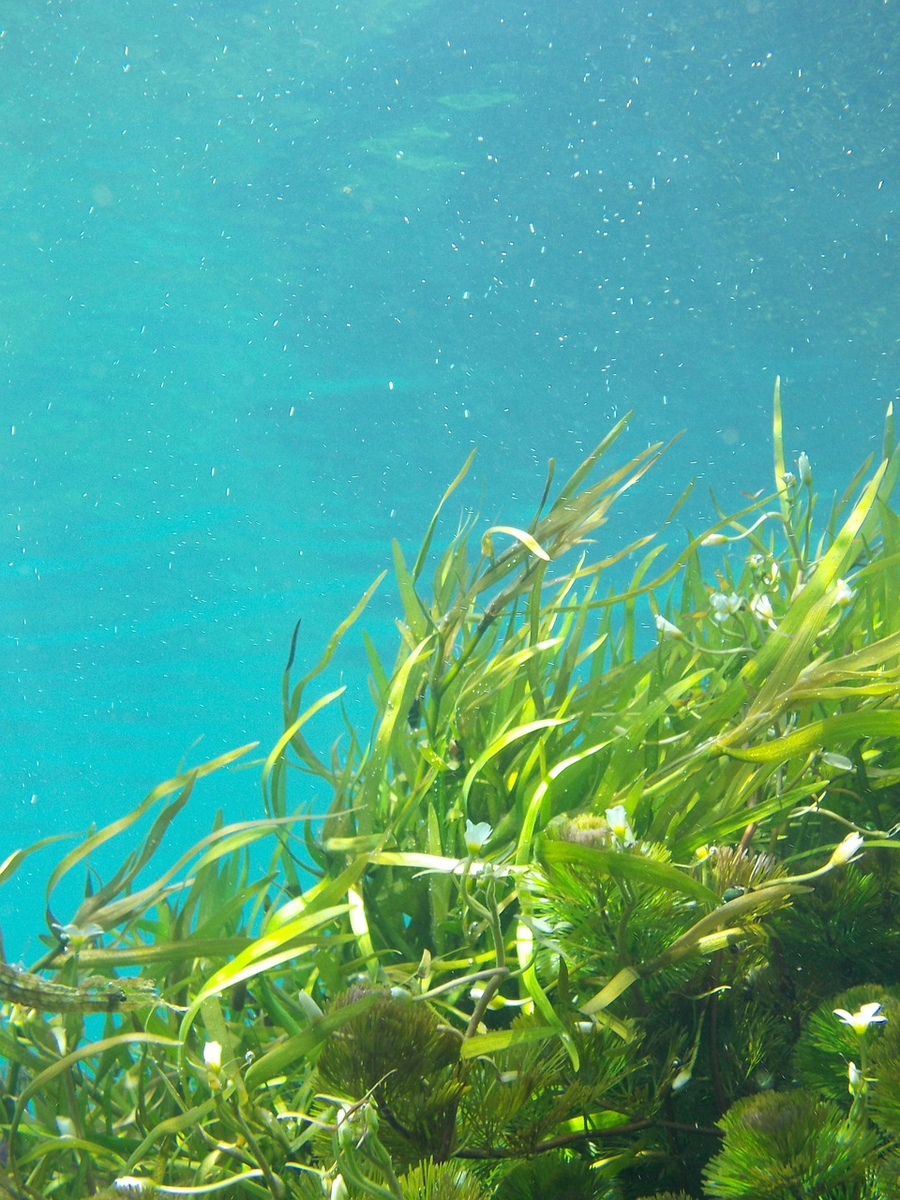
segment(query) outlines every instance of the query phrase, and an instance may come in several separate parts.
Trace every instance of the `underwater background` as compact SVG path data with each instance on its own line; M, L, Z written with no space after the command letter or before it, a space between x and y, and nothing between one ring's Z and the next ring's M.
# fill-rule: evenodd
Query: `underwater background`
M4 815L0 861L17 846L119 816L177 770L254 739L265 754L281 731L280 682L295 622L301 618L297 671L315 663L331 631L390 558L391 538L415 547L440 496L473 447L479 452L465 489L448 505L450 533L462 506L511 524L529 521L551 457L570 470L627 410L634 414L624 454L687 431L601 536L613 547L654 526L692 476L694 513L771 485L771 396L775 374L783 376L787 449L810 454L818 486L843 488L864 456L879 446L884 411L899 387L898 62L900 23L896 2L685 0L655 9L644 3L350 0L343 3L8 1L0 16L2 238L0 242L0 534L2 538L0 779ZM256 770L204 780L180 822L184 846L202 836L220 806L233 821L262 813ZM9 950L36 949L44 873L38 856L2 889L0 919ZM366 656L354 630L329 683L345 682L348 715L366 728ZM389 657L398 605L385 585L362 622ZM321 753L342 730L332 714L309 728ZM317 803L316 791L299 780L292 801Z

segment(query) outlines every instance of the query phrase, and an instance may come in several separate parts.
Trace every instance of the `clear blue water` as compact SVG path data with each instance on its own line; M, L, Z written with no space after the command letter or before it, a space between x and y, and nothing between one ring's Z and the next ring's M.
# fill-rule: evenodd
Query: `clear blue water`
M511 522L527 519L551 453L567 469L628 409L635 412L625 451L687 431L606 536L615 544L653 521L663 501L695 474L727 500L770 483L770 399L775 372L784 378L790 450L806 450L825 485L840 486L879 439L884 410L898 388L898 207L896 79L900 26L896 4L689 0L651 10L646 3L352 0L343 4L9 0L2 11L0 521L2 858L18 845L120 815L176 769L253 739L268 748L280 731L280 678L294 621L303 617L299 662L312 663L329 631L388 560L392 536L413 547L435 502L473 445L479 458L463 502ZM183 845L204 832L218 805L234 820L260 814L256 772L208 780L181 821ZM0 919L9 943L35 945L47 859L36 860L0 890ZM352 637L338 665L351 713L366 721L364 656ZM367 626L390 654L394 599L387 588L372 606ZM338 727L327 715L310 734L324 751Z

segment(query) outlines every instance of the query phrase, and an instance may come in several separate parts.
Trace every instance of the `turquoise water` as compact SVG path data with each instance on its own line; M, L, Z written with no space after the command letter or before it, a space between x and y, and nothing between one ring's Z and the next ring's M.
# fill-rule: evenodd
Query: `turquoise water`
M313 663L328 633L390 557L390 538L414 546L434 504L473 446L479 458L461 502L511 523L527 520L551 454L567 469L627 410L635 411L626 451L688 431L606 536L615 545L652 521L692 474L727 500L770 483L771 384L783 375L790 451L806 450L825 485L841 486L879 439L883 413L898 388L898 196L895 76L900 29L896 4L688 0L653 11L645 4L457 2L239 3L9 2L1 15L2 168L0 473L3 857L18 845L120 815L175 770L253 739L268 748L279 733L280 678L295 620L303 619L299 664ZM181 822L183 845L205 832L217 805L233 820L260 814L256 772L208 780ZM46 859L24 868L0 893L0 925L34 949ZM352 638L329 683L344 681L351 716L366 721L365 661ZM395 604L388 588L372 604L368 628L390 653ZM327 715L310 734L324 752L339 728Z

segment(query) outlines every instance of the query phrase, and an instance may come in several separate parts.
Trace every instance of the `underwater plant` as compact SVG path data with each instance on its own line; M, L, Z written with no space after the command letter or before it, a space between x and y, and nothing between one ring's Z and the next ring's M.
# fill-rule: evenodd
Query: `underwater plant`
M439 551L440 515L470 464L447 489L412 563L394 546L394 572L402 611L396 659L387 665L366 637L375 720L369 737L349 728L346 749L318 755L309 730L340 690L308 696L365 610L377 581L334 632L317 663L295 683L296 634L282 682L284 733L261 763L263 814L256 820L223 824L155 877L152 868L170 827L203 777L232 766L251 746L183 772L66 853L47 879L45 953L26 971L0 966L2 1083L0 1193L13 1197L202 1195L463 1200L786 1197L900 1197L900 978L897 840L900 773L900 519L889 505L900 464L889 410L881 462L865 464L823 516L806 456L788 472L775 387L775 490L673 549L665 545L683 496L658 531L604 550L603 527L665 449L653 446L597 478L626 427L623 421L555 492L553 469L529 527L462 525ZM58 913L61 882L123 842L122 864L98 884L93 868L77 911ZM46 844L38 842L0 863L0 884ZM329 794L323 814L307 812L310 783Z

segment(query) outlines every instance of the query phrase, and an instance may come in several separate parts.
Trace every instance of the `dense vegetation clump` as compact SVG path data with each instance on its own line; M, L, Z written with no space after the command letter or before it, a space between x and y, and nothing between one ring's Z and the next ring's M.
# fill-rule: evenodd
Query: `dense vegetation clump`
M435 554L439 508L412 565L395 546L395 572L402 608L398 657L387 666L368 640L375 729L321 758L306 737L309 724L340 692L306 698L372 591L337 629L313 671L292 683L293 650L283 683L285 732L262 765L263 815L256 821L222 824L155 880L148 870L168 829L201 777L231 764L248 746L163 783L133 812L88 837L60 861L48 880L46 954L26 972L0 965L2 1085L0 1193L16 1198L157 1195L406 1200L719 1200L890 1200L900 1196L900 874L896 860L900 773L900 519L888 503L900 466L889 412L881 464L867 464L823 516L805 455L788 471L775 392L775 491L665 555L660 531L604 554L601 527L663 451L655 446L594 482L622 427L618 426L555 495L552 474L529 528L464 526ZM99 884L91 870L82 904L65 924L54 911L59 882L117 839L130 844L120 868ZM319 818L299 810L310 782L330 800ZM657 637L644 649L638 615L650 605ZM0 863L0 883L16 870L34 846ZM607 583L627 561L634 571L624 591Z

